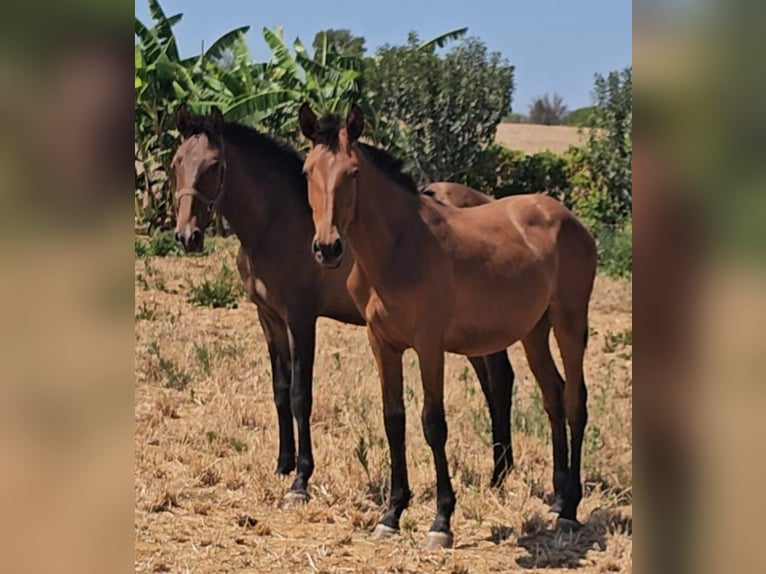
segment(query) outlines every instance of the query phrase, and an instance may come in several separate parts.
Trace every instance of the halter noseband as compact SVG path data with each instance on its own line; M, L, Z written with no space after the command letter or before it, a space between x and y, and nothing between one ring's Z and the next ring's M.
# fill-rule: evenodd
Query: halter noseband
M224 160L222 163L220 184L217 192L214 198L210 199L195 188L183 188L175 193L175 198L178 203L183 196L191 196L200 200L207 205L209 211L211 212L217 208L224 194L225 190L226 164Z

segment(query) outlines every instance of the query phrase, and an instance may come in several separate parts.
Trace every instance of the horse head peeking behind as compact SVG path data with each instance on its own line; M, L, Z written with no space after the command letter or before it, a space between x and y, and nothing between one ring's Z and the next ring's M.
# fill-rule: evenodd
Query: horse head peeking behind
M203 248L205 230L210 222L212 214L223 196L226 164L223 148L223 133L224 121L222 112L215 106L207 117L192 116L183 103L176 113L176 126L182 137L182 142L178 148L171 164L171 183L175 198L176 208L176 220L175 237L182 245L186 253L201 252Z
M344 253L344 234L355 214L357 186L358 160L354 151L354 144L362 133L363 119L361 110L353 104L343 126L338 115L326 115L320 120L305 102L300 109L299 120L302 132L313 144L304 164L304 173L308 182L308 195L313 214L316 233L311 246L317 261L325 267L333 268L339 266Z

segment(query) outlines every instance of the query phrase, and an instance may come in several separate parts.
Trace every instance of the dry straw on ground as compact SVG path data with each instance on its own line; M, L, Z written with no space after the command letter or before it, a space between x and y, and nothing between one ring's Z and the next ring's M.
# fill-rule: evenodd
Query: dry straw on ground
M414 499L402 519L402 534L392 541L373 543L369 535L387 499L388 460L376 372L363 329L321 320L318 329L312 423L316 470L309 489L313 498L307 505L282 511L278 504L290 480L276 476L277 433L266 347L251 304L241 297L237 309L214 309L187 304L189 284L215 275L224 263L232 268L236 242L229 238L207 257L136 260L135 457L136 572L504 572L515 569L554 572L575 567L582 574L632 571L631 352L631 283L598 277L591 307L591 336L584 369L590 392L590 418L585 447L584 475L586 494L578 514L586 526L575 534L557 533L544 500L551 490L551 458L548 425L535 383L518 344L510 349L516 374L513 439L517 466L499 493L489 489L491 450L487 411L477 382L464 357L448 356L446 371L446 405L449 428L448 455L458 503L454 519L455 549L429 552L422 547L434 510L434 470L418 419L422 398L415 355L405 354L408 459Z
M496 142L510 149L523 151L528 154L532 154L548 150L554 153L560 154L564 152L571 146L582 146L587 142L588 132L575 127L567 126L551 126L515 123L503 123L497 126Z

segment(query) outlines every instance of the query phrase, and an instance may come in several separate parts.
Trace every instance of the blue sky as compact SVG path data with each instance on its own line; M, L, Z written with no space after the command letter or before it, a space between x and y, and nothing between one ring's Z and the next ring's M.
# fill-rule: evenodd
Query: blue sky
M632 59L632 2L628 0L355 0L159 0L168 16L180 12L185 15L174 29L183 56L199 54L203 40L206 47L222 34L238 26L249 25L248 44L255 60L266 60L270 53L261 35L262 27L283 26L288 42L299 36L305 45L310 45L316 32L328 28L349 28L354 34L365 37L368 54L384 43L397 44L405 42L409 31L415 30L423 40L466 25L469 35L481 38L491 51L498 51L516 67L512 109L526 114L530 101L537 95L558 92L570 110L590 104L593 75L630 66ZM136 16L148 25L151 20L146 0L136 0Z

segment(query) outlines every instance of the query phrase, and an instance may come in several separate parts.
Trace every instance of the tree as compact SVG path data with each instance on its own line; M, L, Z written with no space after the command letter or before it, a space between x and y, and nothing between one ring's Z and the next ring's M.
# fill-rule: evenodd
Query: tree
M552 99L548 94L534 99L529 108L528 118L529 123L545 125L559 125L563 123L566 118L568 113L567 108L563 102L563 98L559 95L554 93Z
M182 13L167 17L157 0L148 0L149 7L154 23L150 28L136 18L134 24L136 41L135 50L135 172L137 193L135 206L137 219L155 226L167 225L172 214L172 200L167 184L167 170L174 147L175 132L173 122L173 115L179 102L189 99L207 106L214 104L224 107L239 99L250 97L244 86L234 93L223 86L218 78L216 61L228 50L234 50L243 43L248 27L237 28L223 35L198 57L181 58L172 27L182 19Z
M381 123L382 143L406 159L415 176L422 181L448 180L465 182L482 149L493 142L497 125L509 109L513 84L513 67L497 53L488 53L486 46L477 39L465 39L444 56L436 55L436 48L456 35L452 33L421 45L416 34L411 33L407 44L400 46L384 46L377 52L372 69L366 70L365 85L371 92L371 101Z
M592 127L593 123L593 115L595 110L595 106L590 106L586 107L582 107L575 110L568 114L564 123L567 125L579 127Z
M339 54L359 57L363 57L366 51L365 45L366 39L360 36L354 36L349 29L329 29L318 32L315 36L312 45L315 56L322 53L326 48L335 50Z
M613 224L621 222L632 214L632 65L620 71L614 71L605 76L596 75L593 94L595 106L592 116L592 128L588 140L589 160L589 168L595 181L605 194L601 211L605 223Z

